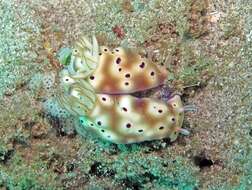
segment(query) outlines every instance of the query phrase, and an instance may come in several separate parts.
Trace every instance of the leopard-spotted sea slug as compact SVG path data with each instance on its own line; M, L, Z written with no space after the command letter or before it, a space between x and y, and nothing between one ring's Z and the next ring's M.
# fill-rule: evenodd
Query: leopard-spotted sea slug
M81 38L76 44L72 54L70 63L61 73L61 83L64 88L64 93L60 94L58 98L60 104L71 113L79 117L82 127L113 143L132 143L164 138L169 137L172 141L176 140L179 133L188 134L188 130L182 129L185 107L183 107L182 102L179 95L175 95L169 98L167 102L152 98L139 98L132 96L132 93L150 89L163 84L167 76L167 72L141 56L131 49L117 48L111 51L106 47L101 47L100 54L98 44L94 35L91 40L86 37Z

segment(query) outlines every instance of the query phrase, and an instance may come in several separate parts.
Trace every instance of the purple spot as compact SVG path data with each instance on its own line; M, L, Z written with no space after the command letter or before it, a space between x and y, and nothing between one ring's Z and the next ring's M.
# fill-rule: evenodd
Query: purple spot
M143 61L139 66L140 68L144 68L145 67L145 63Z
M117 58L116 61L117 64L120 64L121 62L121 58Z
M130 78L130 74L128 73L126 74L125 75L126 78Z
M126 125L127 128L130 128L131 126L130 122L129 124L128 122Z

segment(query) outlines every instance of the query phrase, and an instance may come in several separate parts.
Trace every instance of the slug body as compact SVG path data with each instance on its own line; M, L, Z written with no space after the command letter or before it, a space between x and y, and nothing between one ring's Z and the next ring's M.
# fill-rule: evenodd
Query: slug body
M165 69L159 69L155 64L149 63L149 61L142 57L138 54L129 49L117 48L111 52L108 47L102 47L99 59L99 63L97 68L94 72L89 78L89 83L93 86L97 93L116 94L128 94L145 90L150 89L163 84L167 76L167 73Z
M102 47L99 55L98 44L94 36L91 40L83 37L77 44L71 57L70 65L61 72L61 81L65 91L58 97L59 103L70 112L75 115L79 116L81 125L84 128L91 131L104 139L114 143L123 144L154 140L169 137L171 141L176 140L179 132L183 131L182 127L184 116L184 111L181 99L178 95L173 96L166 102L153 98L137 98L131 95L131 93L137 92L156 87L164 83L167 76L166 72L131 50L121 48L117 48L111 52L107 47Z
M121 95L117 96L115 95L99 94L94 108L88 116L92 122L85 124L85 118L80 118L81 124L87 129L92 131L104 139L117 143L131 143L164 138L169 137L173 141L176 139L179 132L179 127L182 125L184 114L181 108L181 101L179 96L175 96L166 103L159 100L148 98L143 98L139 99L129 95Z

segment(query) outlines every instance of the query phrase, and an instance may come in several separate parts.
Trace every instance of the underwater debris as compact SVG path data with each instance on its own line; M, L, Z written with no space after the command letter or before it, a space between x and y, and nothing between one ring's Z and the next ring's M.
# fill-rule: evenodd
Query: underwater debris
M125 32L123 27L118 25L117 25L113 27L112 30L118 38L123 39L125 36Z
M86 129L91 131L106 140L116 143L132 143L164 138L169 137L171 141L175 141L179 133L186 135L190 133L186 130L181 128L184 116L184 109L179 95L169 96L167 103L153 98L136 98L129 94L156 87L163 84L167 76L166 70L158 67L148 60L143 58L132 50L121 48L117 48L112 51L107 47L101 47L101 53L98 53L98 44L94 35L90 41L86 36L82 38L76 44L72 54L70 63L61 73L61 84L64 89L64 93L58 96L58 103L72 114L80 117L80 124Z

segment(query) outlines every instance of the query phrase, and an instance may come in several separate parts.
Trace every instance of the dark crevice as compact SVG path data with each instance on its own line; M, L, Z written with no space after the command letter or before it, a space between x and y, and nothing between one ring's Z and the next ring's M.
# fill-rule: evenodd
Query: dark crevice
M15 150L13 149L9 149L11 150L1 151L0 154L0 163L6 164L12 157L14 154Z
M131 95L135 97L140 98L148 97L152 95L157 91L160 90L160 89L162 86L163 85L156 87L144 90L137 92L132 93Z
M57 117L52 117L54 116L47 115L46 117L48 120L51 126L55 129L56 133L56 136L66 136L70 138L72 138L76 136L77 134L76 130L72 129L73 130L68 130L63 127L66 126L66 121L65 119L61 119Z
M36 123L37 122L31 121L27 122L25 122L24 125L25 128L29 128L29 129L33 127Z
M95 161L91 166L89 172L89 174L94 175L98 177L110 177L115 175L115 171L107 168L103 163Z
M74 171L75 167L75 164L73 163L67 163L66 166L67 172L71 172Z
M127 177L128 178L126 178L122 180L122 185L128 189L133 190L139 190L143 188L142 184L138 182L137 181Z
M158 179L158 177L149 172L145 172L144 174L133 176L135 177L128 177L122 180L122 184L128 189L134 190L138 190L143 189L143 185L149 183L153 182L153 181Z
M207 158L207 156L203 154L197 156L196 157L195 155L193 159L196 166L197 166L201 169L207 168L211 167L214 163L211 159Z
M170 138L165 138L161 140L162 141L158 140L146 141L141 143L141 146L146 147L148 147L148 149L144 150L144 153L148 154L149 153L162 150L163 149L167 148L167 147L172 145L173 144L170 140Z
M184 91L181 97L182 100L186 100L191 96L192 92L198 93L199 92L203 90L207 85L207 83L205 82L200 82L199 85L192 86L184 88Z
M249 132L249 134L252 138L252 128Z
M152 182L153 181L159 178L157 177L151 173L149 172L147 172L143 174L142 177L144 179L143 182L144 183Z

